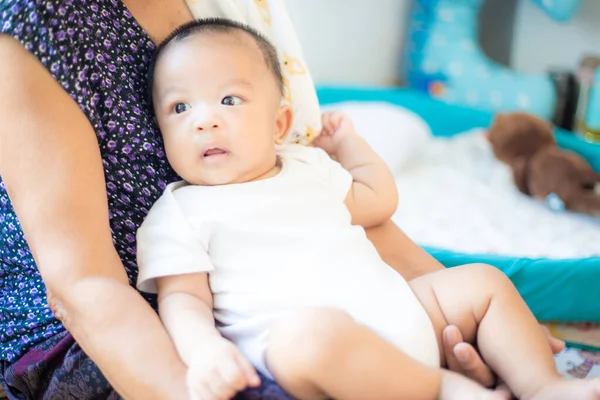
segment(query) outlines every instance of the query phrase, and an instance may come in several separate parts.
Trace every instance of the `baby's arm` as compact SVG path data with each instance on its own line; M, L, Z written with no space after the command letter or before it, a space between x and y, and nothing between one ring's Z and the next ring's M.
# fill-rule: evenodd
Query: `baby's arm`
M163 194L153 206L137 233L137 257L139 272L137 286L141 291L158 292L159 315L181 359L187 368L186 377L187 385L191 399L208 398L231 398L238 391L248 386L257 386L260 382L255 370L242 355L235 345L221 336L215 326L213 314L213 299L208 280L209 272L214 270L208 251L209 232L201 226L192 227L176 199L178 189L184 185L180 182L169 185Z
M249 386L257 386L260 382L255 370L232 343L222 337L215 327L212 311L213 301L209 286L207 273L194 273L162 277L157 279L159 306L159 314L183 361L188 366L187 383L193 398L205 398L208 392L209 397L231 398L239 391Z
M191 274L168 276L157 278L158 298L160 318L171 336L183 361L189 366L194 354L198 354L205 348L207 343L221 337L215 326L212 311L213 298L208 285L208 273L193 273Z
M352 223L367 228L378 225L389 219L396 211L398 200L398 195L393 176L386 164L356 132L352 122L348 116L341 112L323 113L323 130L320 136L314 141L315 145L323 149L340 163L353 176L353 183L345 202L352 216Z

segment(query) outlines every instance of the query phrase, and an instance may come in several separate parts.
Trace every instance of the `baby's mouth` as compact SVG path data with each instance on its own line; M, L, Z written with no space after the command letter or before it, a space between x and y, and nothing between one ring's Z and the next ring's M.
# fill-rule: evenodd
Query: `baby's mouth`
M229 153L225 150L220 148L212 148L204 151L203 156L203 158L208 158L213 156L224 155L228 154Z

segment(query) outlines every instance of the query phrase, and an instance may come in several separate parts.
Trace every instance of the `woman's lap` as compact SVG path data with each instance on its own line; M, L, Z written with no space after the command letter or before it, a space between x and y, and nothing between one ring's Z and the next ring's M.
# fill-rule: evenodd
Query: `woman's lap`
M98 368L81 349L68 332L63 332L32 348L18 360L10 364L5 361L0 361L0 380L5 388L8 398L12 400L27 400L31 399L54 400L72 399L91 400L116 400L121 398L111 387ZM263 384L258 388L245 391L237 396L235 400L292 400L276 383L261 377Z
M0 364L0 378L3 382L9 399L41 399L45 400L74 398L94 400L104 399L115 400L120 398L112 389L95 364L87 357L68 332L63 332L51 338L32 348L19 359L11 364L4 361Z

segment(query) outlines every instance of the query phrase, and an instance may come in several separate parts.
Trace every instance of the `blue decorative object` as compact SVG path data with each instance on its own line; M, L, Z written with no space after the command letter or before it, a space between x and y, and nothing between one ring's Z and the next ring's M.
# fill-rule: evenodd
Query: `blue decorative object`
M477 42L478 14L484 0L415 0L410 20L404 67L405 77L410 87L427 93L445 102L496 112L523 111L547 120L552 117L556 103L556 94L551 78L546 75L529 75L518 73L495 63L484 55ZM571 18L579 6L580 0L532 0L554 20L562 22Z
M585 124L589 133L591 139L592 134L596 140L600 140L600 68L597 68L595 72L594 77L593 83L590 91L587 108L587 112Z
M553 20L560 22L565 22L572 18L578 9L581 1L579 0L531 0L548 14Z
M556 194L555 193L551 193L546 197L545 201L548 207L552 210L556 212L561 212L565 210L565 204L563 200Z

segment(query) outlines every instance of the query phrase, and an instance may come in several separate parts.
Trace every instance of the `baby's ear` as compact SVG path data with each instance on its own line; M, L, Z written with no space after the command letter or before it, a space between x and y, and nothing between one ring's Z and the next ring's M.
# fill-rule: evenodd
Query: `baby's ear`
M293 117L293 112L291 108L287 105L281 105L278 111L275 123L274 142L279 145L284 143L285 137L287 136L288 132L292 125Z

